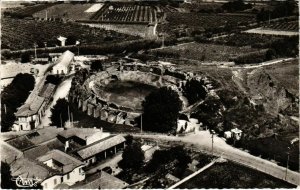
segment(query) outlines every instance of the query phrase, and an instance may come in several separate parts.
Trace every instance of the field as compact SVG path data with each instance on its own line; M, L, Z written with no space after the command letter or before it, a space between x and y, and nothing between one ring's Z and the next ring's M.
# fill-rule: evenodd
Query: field
M54 47L60 44L56 37L60 36L69 37L76 40L79 40L81 44L99 44L115 42L131 40L138 38L136 37L118 33L113 31L107 31L103 29L96 29L86 26L74 23L51 22L49 21L39 21L19 19L1 18L2 24L1 34L2 32L1 47L3 49L9 49L14 50L32 48L35 42L39 45L37 46L41 48L45 47L44 42L47 42L47 47Z
M14 16L20 18L26 17L30 17L35 13L39 11L41 11L54 5L55 4L35 4L37 5L25 6L21 8L13 9L8 11L6 10L9 15Z
M293 94L298 97L299 93L299 59L295 59L295 60L284 62L281 64L277 64L264 67L265 71L275 78L278 83L283 86Z
M280 22L276 23L268 24L264 26L263 25L263 29L275 30L282 31L289 31L298 32L299 28L298 21L290 21L288 22Z
M93 12L86 12L87 10L95 4L86 3L84 4L56 4L43 10L37 11L33 14L33 17L40 18L46 18L46 11L47 13L47 18L55 18L64 19L77 20L84 19L82 20L88 19L95 13Z
M210 14L192 13L194 12L188 13L173 12L171 13L167 13L166 21L167 23L163 25L165 26L160 26L160 31L169 33L178 28L183 26L193 31L196 30L202 30L218 28L225 27L226 25L229 26L245 25L254 21L255 21L255 17L253 15L247 16L249 15L241 15L219 14Z
M161 49L157 49L150 52L155 54L157 52L161 53L167 52L165 53L171 52L174 54L179 54L179 58L182 59L189 59L207 62L218 61L223 61L225 62L230 61L230 58L246 53L257 51L257 49L255 49L248 47L240 47L228 46L220 45L208 44L196 43L192 42L194 43L189 43L181 45L176 46L172 46Z
M106 4L97 12L91 17L91 20L102 22L106 22L131 23L151 23L156 21L156 10L152 6L124 3L120 3L116 4L112 3L110 4Z
M188 181L177 187L182 189L186 188L191 189L198 188L196 189L204 188L202 189L211 188L242 188L295 188L294 186L283 181L270 176L260 172L254 170L231 162L226 162L228 163L223 163L214 165Z
M141 110L142 110L142 106L141 104L145 97L146 96L152 91L157 88L156 87L141 83L132 81L122 81L116 80L118 81L112 81L107 85L104 87L104 91L111 93L109 99L110 102L113 102L119 105L136 109Z
M238 47L245 46L253 46L251 47L260 46L264 46L265 44L269 44L276 40L282 39L282 37L266 35L250 34L241 33L237 34L232 34L224 37L220 37L213 40L211 41L214 43L218 44L222 44L232 46L240 46Z

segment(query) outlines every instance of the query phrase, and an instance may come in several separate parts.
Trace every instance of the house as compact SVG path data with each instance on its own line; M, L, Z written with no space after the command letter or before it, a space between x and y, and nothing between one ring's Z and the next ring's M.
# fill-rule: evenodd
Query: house
M122 189L126 188L129 184L103 171L97 175L98 174L96 174L88 178L84 181L77 183L73 186L69 188L76 189Z
M56 87L55 85L51 84L44 84L44 81L41 81L35 88L27 99L25 103L25 104L18 108L17 112L15 114L17 120L14 124L13 126L13 130L18 131L26 131L35 129L41 122L42 117L45 115L45 112L48 106L55 91ZM41 89L38 87L42 87Z
M44 189L52 189L61 184L66 184L70 186L75 184L76 182L83 181L85 178L85 174L83 170L84 163L69 155L61 151L57 150L53 150L42 156L37 158L37 161L46 165L49 170L50 167L52 171L53 170L57 171L57 174L55 175L50 176L44 180L41 184L42 185Z
M224 136L226 139L230 139L232 136L232 135L231 131L226 131L224 132Z
M77 182L85 180L85 174L82 168L85 165L80 161L59 150L53 150L35 159L31 159L23 157L16 160L10 164L11 170L11 175L15 178L21 177L22 178L29 178L33 179L42 186L43 189L53 189L62 184L65 184L69 186L73 185Z
M65 75L63 74L68 74L71 69L71 64L74 60L74 53L70 52L72 51L67 50L56 60L55 64L52 68L52 74L60 74Z
M26 130L31 130L36 128L41 122L41 118L45 115L46 105L45 98L43 97L37 96L34 98L32 98L32 100L26 103L19 108L15 114L15 115L17 119L14 126L13 125L13 129L17 131Z
M86 164L86 166L90 165L97 162L105 159L109 156L115 155L118 151L123 150L126 141L124 137L120 135L112 135L109 133L105 132L101 129L89 128L69 128L59 133L57 138L63 143L65 144L65 149L68 153L77 158Z
M56 85L49 83L47 83L47 85L46 83L40 91L38 95L38 96L43 97L44 97L48 104L49 102L50 104L50 99L52 98L54 93L56 89Z
M125 138L121 135L111 135L99 141L95 142L76 151L76 152L73 153L78 156L81 161L85 162L87 166L92 164L106 159L107 157L115 155L118 151L122 150L125 146Z
M242 130L241 130L237 128L233 128L235 129L231 129L232 137L233 138L235 139L233 140L240 140L242 136Z

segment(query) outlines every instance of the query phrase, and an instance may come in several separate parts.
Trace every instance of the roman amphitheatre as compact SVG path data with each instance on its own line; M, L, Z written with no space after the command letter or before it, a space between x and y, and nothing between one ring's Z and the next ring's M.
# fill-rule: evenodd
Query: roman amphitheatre
M171 66L167 66L159 64L153 64L147 65L139 63L127 63L129 64L118 65L116 70L107 70L98 72L91 75L84 81L83 85L77 85L74 91L70 93L71 98L73 102L77 103L79 108L87 112L87 114L105 121L112 123L131 125L135 125L135 119L143 113L142 102L149 93L161 87L167 86L177 92L183 104L183 107L181 113L189 117L191 111L194 105L200 102L200 100L190 105L185 95L185 87L188 81L192 80L203 81L203 89L205 89L206 93L209 91L210 83L206 77L195 75L191 72L183 72L175 69Z

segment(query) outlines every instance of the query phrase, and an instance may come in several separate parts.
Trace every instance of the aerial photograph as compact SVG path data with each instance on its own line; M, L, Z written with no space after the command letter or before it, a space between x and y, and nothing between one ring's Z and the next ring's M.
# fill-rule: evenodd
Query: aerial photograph
M1 60L0 64L1 120L0 145L1 169L1 189L279 189L300 189L299 143L299 0L293 0L39 0L0 0L1 14Z

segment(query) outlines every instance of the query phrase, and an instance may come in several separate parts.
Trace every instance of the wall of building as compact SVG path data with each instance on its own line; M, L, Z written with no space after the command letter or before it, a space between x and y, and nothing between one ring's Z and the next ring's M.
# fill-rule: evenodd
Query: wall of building
M84 166L79 166L69 173L64 175L56 175L49 178L43 181L41 184L43 187L43 189L53 189L58 185L62 183L65 183L70 186L73 185L77 182L81 181L85 179L85 175L83 172L82 167ZM56 179L56 184L55 182Z

